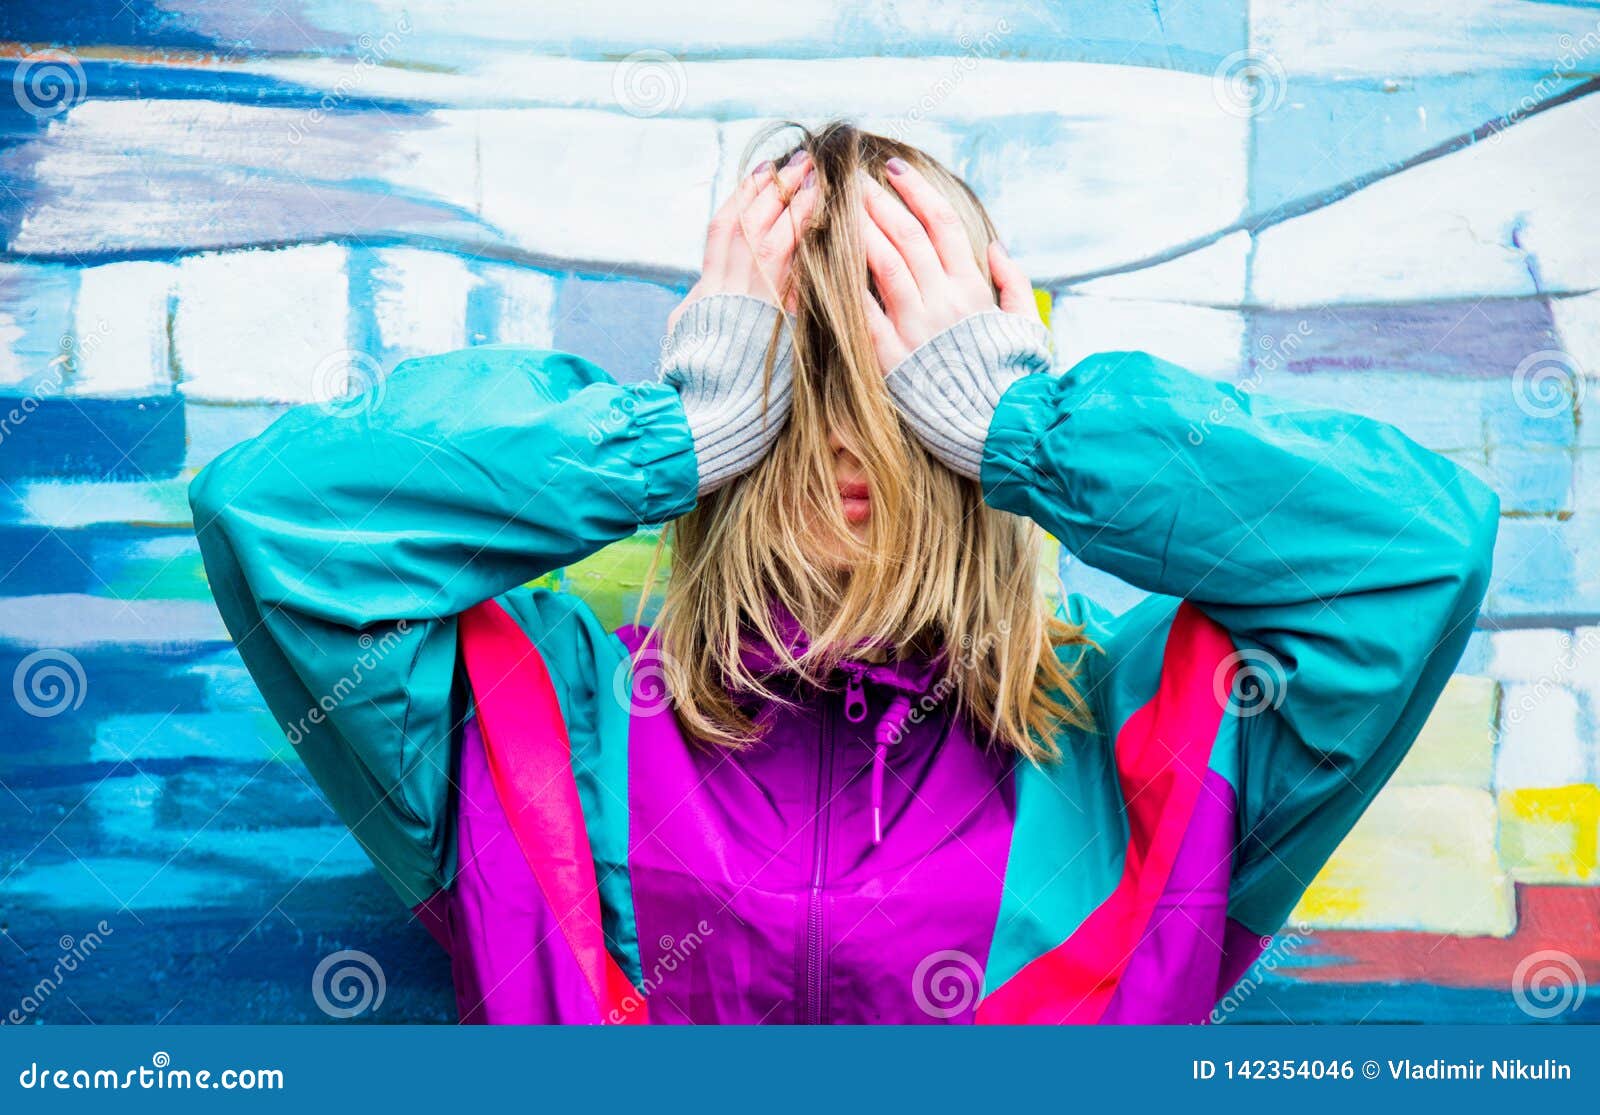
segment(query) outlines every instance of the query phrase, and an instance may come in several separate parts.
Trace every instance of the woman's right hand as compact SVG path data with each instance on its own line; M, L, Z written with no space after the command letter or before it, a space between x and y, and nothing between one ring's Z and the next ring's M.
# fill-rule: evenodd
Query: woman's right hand
M688 305L713 294L739 294L759 299L775 306L783 306L787 293L785 289L794 250L819 193L809 157L803 150L775 173L769 161L758 166L722 204L708 226L701 277L670 315L666 326L669 335Z

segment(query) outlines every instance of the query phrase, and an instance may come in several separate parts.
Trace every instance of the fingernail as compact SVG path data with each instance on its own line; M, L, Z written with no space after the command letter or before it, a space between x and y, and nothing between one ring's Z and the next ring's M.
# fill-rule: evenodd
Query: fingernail
M1009 253L1003 242L997 239L993 242L1000 255L1005 258L1009 258Z
M807 189L811 188L815 184L816 178L816 173L814 168L808 171L802 183L802 188Z
M752 172L752 176L757 176L771 169L772 165L771 160L765 160L756 166Z
M908 165L899 157L892 157L885 163L886 167L890 174L897 175L904 173L908 169Z
M797 167L802 163L809 158L809 152L803 149L797 151L788 159L784 165L784 169Z

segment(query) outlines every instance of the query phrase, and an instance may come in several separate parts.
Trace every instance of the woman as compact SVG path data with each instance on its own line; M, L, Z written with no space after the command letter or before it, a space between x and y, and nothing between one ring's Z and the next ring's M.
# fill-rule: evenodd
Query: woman
M1100 354L1056 373L1032 293L970 190L921 151L835 124L749 176L710 223L702 277L672 317L662 382L620 386L578 357L497 346L406 362L354 412L299 408L204 470L191 491L208 576L239 651L312 773L388 879L450 951L462 1018L489 1022L1196 1022L1235 981L1402 758L1466 644L1487 580L1498 502L1478 481L1379 422L1253 397L1141 353ZM524 585L648 524L671 522L672 565L656 625L608 632L576 597ZM1040 526L1079 557L1155 595L1118 617L1076 597L1053 616L1036 582Z

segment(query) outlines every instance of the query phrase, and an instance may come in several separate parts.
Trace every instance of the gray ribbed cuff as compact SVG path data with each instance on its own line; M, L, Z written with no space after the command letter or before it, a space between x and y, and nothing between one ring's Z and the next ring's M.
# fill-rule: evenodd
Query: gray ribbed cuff
M1042 324L1021 316L996 310L971 315L925 342L891 371L886 382L895 404L919 440L948 467L975 480L979 478L985 440L1000 398L1010 386L1025 375L1050 371L1050 333Z
M678 389L693 437L699 473L698 490L703 495L751 469L774 443L790 410L792 395L792 334L787 320L778 332L770 395L763 399L765 360L780 313L773 305L746 295L716 294L698 300L687 307L668 338L662 363L662 381Z

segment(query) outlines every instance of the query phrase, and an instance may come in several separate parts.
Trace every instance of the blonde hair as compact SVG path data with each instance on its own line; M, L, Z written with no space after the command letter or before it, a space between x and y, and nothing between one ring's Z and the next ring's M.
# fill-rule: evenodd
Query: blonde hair
M946 469L917 442L892 405L872 346L863 300L868 274L856 219L861 206L857 168L887 183L885 162L896 156L924 173L958 209L984 272L994 228L976 197L964 183L925 152L836 122L814 133L804 129L793 149L809 151L822 193L793 259L787 292L794 310L794 380L792 414L770 453L749 473L705 498L670 526L671 567L652 642L680 724L689 738L736 749L760 737L740 697L785 700L766 683L778 671L824 686L839 663L860 654L862 645L893 648L890 653L947 653L938 689L992 741L1038 763L1059 755L1055 739L1064 723L1089 728L1091 717L1060 649L1088 645L1081 628L1055 617L1039 582L1041 531L1030 522L985 505L979 483ZM829 434L837 435L861 461L872 499L865 538L857 539L842 515ZM741 647L765 643L777 666L756 672L742 658ZM808 637L803 647L791 646L775 606L791 614ZM659 575L660 547L644 595Z

